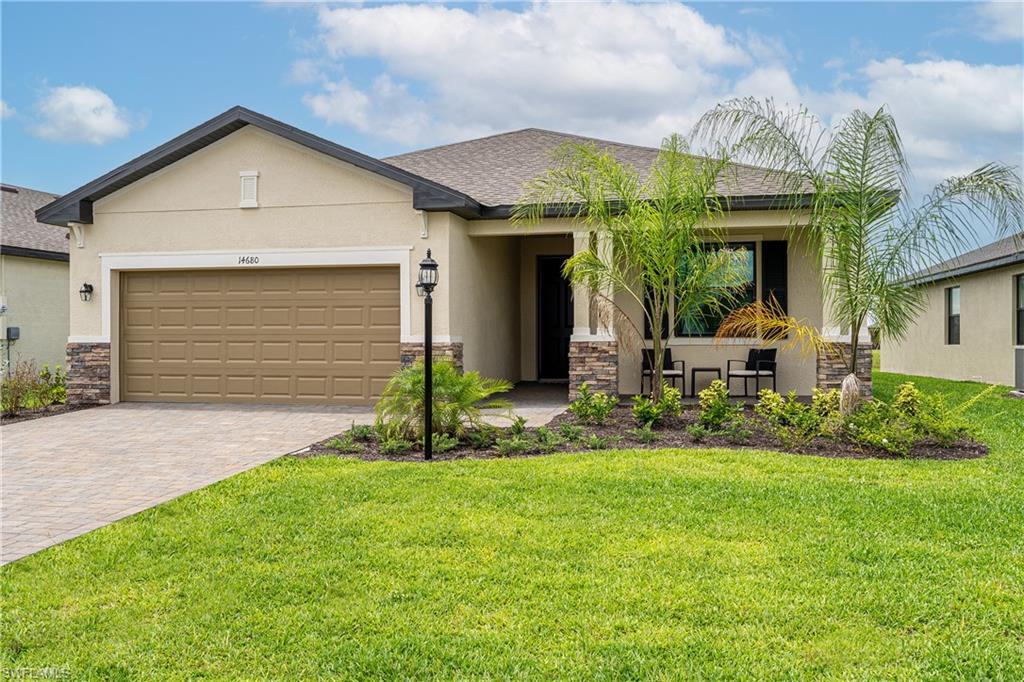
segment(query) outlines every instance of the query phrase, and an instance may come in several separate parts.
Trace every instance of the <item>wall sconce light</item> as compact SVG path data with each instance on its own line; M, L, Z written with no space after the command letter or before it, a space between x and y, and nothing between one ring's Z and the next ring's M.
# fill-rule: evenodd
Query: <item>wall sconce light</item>
M79 291L80 297L83 302L87 302L91 299L93 291L93 286L89 283L83 283L83 284Z

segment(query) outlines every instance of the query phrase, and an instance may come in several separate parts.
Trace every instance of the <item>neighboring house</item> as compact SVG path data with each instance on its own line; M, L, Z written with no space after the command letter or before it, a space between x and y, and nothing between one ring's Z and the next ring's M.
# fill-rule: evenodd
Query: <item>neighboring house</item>
M526 230L507 219L525 181L545 170L553 147L578 137L529 129L378 160L238 106L42 208L37 214L43 222L72 227L71 291L90 283L95 289L90 302L71 295L70 392L72 400L130 400L372 403L396 368L423 353L423 306L415 291L418 263L430 248L440 265L440 283L434 295L434 350L486 375L513 380L569 381L572 392L585 380L599 388L630 393L640 390L640 351L592 318L587 292L572 293L559 271L565 258L588 243L578 225L554 218ZM771 289L797 317L819 326L825 318L816 265L801 243L787 240L788 212L769 209L779 201L757 169L740 166L722 193L730 197L729 240L751 247L750 290L758 297ZM679 336L671 340L675 356L691 366L725 367L727 358L745 358L751 338L716 346L709 336ZM807 394L816 383L837 380L830 366L792 351L779 355L779 389ZM596 141L643 170L658 155L656 149ZM625 300L618 302L639 321L639 309Z
M886 371L953 379L996 383L1024 388L1024 234L1003 239L923 271L915 277L915 283L925 289L927 307L901 342L882 341L881 366Z
M0 226L0 303L5 309L0 318L0 341L2 345L2 363L4 367L19 360L33 360L39 365L64 365L69 328L68 229L36 221L35 210L55 200L57 195L5 184L0 186L0 211L2 215Z

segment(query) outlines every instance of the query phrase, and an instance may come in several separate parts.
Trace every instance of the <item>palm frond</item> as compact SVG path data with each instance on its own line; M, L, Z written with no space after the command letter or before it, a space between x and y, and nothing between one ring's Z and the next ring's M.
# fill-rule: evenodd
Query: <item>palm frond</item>
M834 352L834 344L827 340L815 326L786 313L773 295L767 301L758 301L732 311L720 325L715 337L716 344L730 338L760 338L764 344L775 344L782 350L794 349L806 355L830 354Z

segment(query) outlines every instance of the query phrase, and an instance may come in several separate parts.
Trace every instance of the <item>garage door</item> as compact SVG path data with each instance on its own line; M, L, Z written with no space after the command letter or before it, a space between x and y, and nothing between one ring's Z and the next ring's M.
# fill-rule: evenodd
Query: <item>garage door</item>
M400 313L398 267L347 267L343 268L126 272L121 274L120 357L121 400L134 401L310 403L371 404L399 365Z

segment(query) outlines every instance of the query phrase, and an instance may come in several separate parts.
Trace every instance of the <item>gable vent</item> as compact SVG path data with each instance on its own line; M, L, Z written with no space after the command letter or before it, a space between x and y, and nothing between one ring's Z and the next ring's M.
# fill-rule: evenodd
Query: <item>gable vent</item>
M240 179L240 208L253 208L258 207L258 171L240 171L239 175Z

